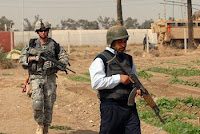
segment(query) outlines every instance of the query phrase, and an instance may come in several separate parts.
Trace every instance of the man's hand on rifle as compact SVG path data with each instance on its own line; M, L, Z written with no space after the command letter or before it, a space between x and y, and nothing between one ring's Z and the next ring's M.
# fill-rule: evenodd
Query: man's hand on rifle
M120 75L120 82L125 85L132 83L136 83L127 75ZM141 96L142 94L141 95L141 90L137 90L137 94L135 94Z
M127 84L131 83L130 78L128 75L120 75L120 82L125 85L129 85Z
M44 62L44 66L46 69L50 68L55 67L55 64L51 61L46 61Z
M30 56L29 58L29 62L35 61L39 61L40 60L40 56Z

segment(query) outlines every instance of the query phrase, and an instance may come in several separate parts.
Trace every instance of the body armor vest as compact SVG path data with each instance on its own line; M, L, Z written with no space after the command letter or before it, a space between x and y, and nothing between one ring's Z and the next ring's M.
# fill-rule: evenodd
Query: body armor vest
M49 38L46 44L42 45L39 41L40 40L35 39L31 39L29 43L28 57L29 56L39 56L41 52L43 52L47 54L47 53L52 55L51 56L56 58L57 59L58 59L59 47L60 47L59 44L56 43L53 39ZM42 60L38 60L40 61L33 61L29 63L29 73L32 75L38 75L46 73L50 74L55 73L59 70L56 67L50 70L45 70L43 69L44 61Z
M113 54L109 51L105 50L105 51L98 55L97 57L102 59L104 63L105 67L105 72L107 77L112 75L119 74L125 74L125 73L120 67L115 60L118 60L128 72L132 72L132 65L133 65L132 61L132 57L129 55L124 53L116 55ZM118 101L127 101L128 99L128 97L133 87L133 84L131 84L125 85L121 83L112 89L107 89L99 90L99 94L100 100L111 99Z

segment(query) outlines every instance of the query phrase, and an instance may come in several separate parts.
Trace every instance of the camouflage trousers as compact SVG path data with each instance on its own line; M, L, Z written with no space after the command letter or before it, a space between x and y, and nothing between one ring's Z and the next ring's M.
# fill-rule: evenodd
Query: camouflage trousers
M43 123L45 125L50 125L52 121L53 106L55 101L56 101L56 87L57 89L56 80L56 74L51 74L53 75L44 75L46 76L35 75L31 76L31 84L30 82L32 89L32 95L31 97L33 101L32 105L34 116L35 121L39 123Z

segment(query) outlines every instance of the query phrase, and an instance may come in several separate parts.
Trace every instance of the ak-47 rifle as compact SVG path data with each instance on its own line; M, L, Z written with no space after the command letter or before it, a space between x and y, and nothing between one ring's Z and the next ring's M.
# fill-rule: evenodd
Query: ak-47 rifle
M158 116L160 120L163 124L165 123L164 119L162 119L159 113L160 113L160 110L156 104L153 99L150 95L146 88L143 87L143 86L137 77L134 73L128 73L128 71L126 71L119 61L118 61L116 57L115 56L115 60L123 71L131 78L131 80L135 86L135 87L131 92L128 99L128 104L129 106L133 106L135 102L135 97L137 93L137 90L140 90L141 92L141 97L142 95L144 99L148 104L154 111L157 116Z

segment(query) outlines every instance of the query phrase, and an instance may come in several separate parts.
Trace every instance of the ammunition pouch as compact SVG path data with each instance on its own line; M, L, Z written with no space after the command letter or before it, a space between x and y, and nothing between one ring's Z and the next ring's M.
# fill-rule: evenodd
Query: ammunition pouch
M35 61L31 61L33 62L29 63L29 69L28 67L30 73L31 71L32 73L37 71L37 62Z

